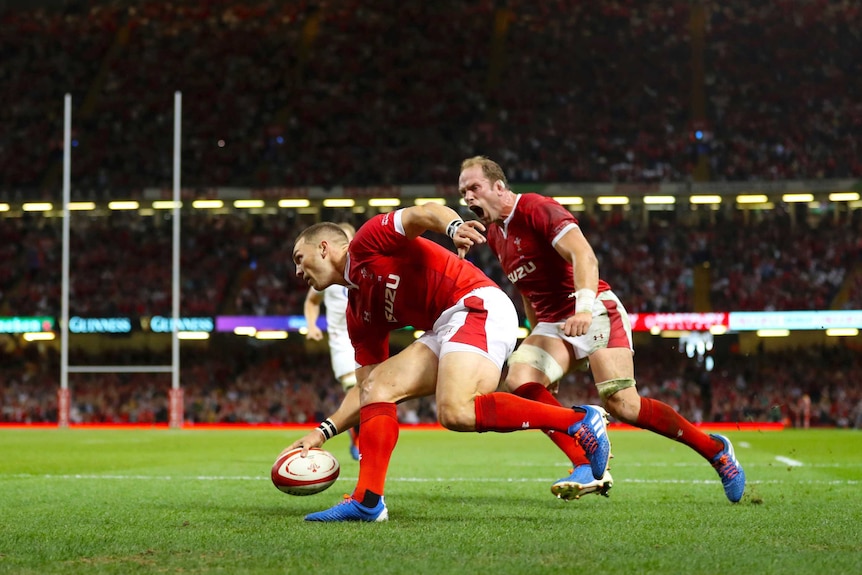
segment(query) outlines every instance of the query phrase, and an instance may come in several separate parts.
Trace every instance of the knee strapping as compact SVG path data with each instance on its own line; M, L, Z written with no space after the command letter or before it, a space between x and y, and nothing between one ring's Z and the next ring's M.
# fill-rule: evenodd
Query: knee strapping
M546 375L551 383L555 382L563 377L564 371L562 367L548 352L537 346L527 344L523 344L510 355L507 363L510 365L517 363L526 364L540 371Z
M636 382L634 378L617 378L598 383L596 385L600 398L604 402L614 394L624 389L635 386Z

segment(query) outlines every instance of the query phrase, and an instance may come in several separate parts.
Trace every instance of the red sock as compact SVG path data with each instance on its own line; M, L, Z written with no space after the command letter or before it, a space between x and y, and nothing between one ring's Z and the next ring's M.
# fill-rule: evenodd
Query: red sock
M567 434L570 426L583 419L584 414L564 407L548 405L503 392L496 392L477 397L475 401L476 425L476 431L481 432L491 431L500 432L508 432L526 429L537 429L558 431Z
M641 396L640 412L636 423L637 427L649 430L685 444L693 449L706 459L710 460L723 448L720 444L683 417L670 406L662 402Z
M569 459L574 467L586 464L590 464L583 450L575 439L567 434L559 433L552 430L542 430L553 442ZM554 395L543 385L537 382L529 382L521 386L512 392L516 395L528 399L550 405L561 406L561 405Z
M382 496L389 463L399 435L396 404L379 402L367 405L360 409L360 426L362 430L362 442L359 475L357 485L353 493L353 498L361 503L364 499L366 490Z

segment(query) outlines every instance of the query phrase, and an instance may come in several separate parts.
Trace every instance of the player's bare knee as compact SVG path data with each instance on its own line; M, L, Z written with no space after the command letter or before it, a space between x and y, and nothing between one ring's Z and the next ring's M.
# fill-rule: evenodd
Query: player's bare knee
M447 429L454 431L473 431L475 428L475 410L470 403L470 410L459 406L445 405L437 405L438 422Z

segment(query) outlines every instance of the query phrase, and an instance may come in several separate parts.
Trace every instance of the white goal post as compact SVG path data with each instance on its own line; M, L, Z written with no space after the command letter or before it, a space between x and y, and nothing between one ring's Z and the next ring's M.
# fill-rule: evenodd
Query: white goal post
M172 257L172 361L170 365L131 365L123 366L101 365L81 366L69 365L69 290L70 236L71 124L72 94L65 94L64 101L63 180L63 220L61 310L61 379L58 394L58 426L64 428L70 425L71 398L68 373L172 373L172 381L169 397L169 427L182 428L184 409L183 391L180 385L179 326L180 300L180 219L181 215L180 180L181 120L182 96L178 90L174 95L173 178Z

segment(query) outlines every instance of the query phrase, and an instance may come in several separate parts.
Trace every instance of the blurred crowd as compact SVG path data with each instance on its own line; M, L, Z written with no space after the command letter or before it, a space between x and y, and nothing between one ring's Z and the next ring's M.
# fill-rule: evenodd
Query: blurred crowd
M673 344L664 340L636 348L636 373L640 394L665 401L693 422L774 422L795 427L831 426L862 429L862 390L853 378L862 366L862 356L858 349L836 346L716 356L713 371L704 370L702 359L688 357ZM342 395L340 384L332 377L328 353L305 353L301 344L273 344L266 348L220 341L215 351L183 351L181 377L184 396L184 420L190 425L205 423L279 424L321 421L339 405ZM130 373L93 374L70 373L71 423L122 423L151 424L168 422L170 374ZM58 355L30 347L0 351L0 422L35 423L57 421ZM565 406L600 402L589 373L568 374L560 384L559 398ZM72 363L99 362L109 365L151 364L155 354L116 352L82 356L73 352ZM434 398L424 398L399 404L399 419L406 424L436 422Z
M33 7L0 11L0 102L0 195L51 194L60 180L63 94L71 93L74 103L72 184L76 194L130 196L146 187L168 187L172 180L173 94L183 94L182 182L188 187L249 186L366 185L455 182L460 159L481 152L509 166L512 181L660 182L688 180L699 164L713 181L862 177L862 101L857 97L862 87L862 13L856 1L650 1L484 0L466 3L453 0L406 4L392 0L305 0L284 3L271 0L67 1L64 10Z
M862 7L853 0L707 1L442 0L418 3L348 0L173 0L70 0L58 8L0 9L0 200L55 199L61 182L63 94L73 95L72 199L137 198L145 188L169 189L173 175L173 97L182 91L182 185L204 196L211 187L373 186L416 183L455 186L461 159L479 153L501 162L514 185L535 182L662 182L862 178ZM816 208L780 206L767 212L654 213L642 218L615 211L577 215L600 260L601 272L631 312L694 312L696 301L717 311L862 309L862 210L818 213ZM663 399L693 421L781 421L793 426L822 425L862 428L862 396L850 376L860 368L859 350L841 347L723 355L709 373L695 360L656 344L638 350L637 373L641 393ZM301 314L306 287L296 281L290 255L294 238L312 217L288 210L276 215L229 213L183 215L181 236L181 316ZM207 352L183 352L186 421L268 423L314 421L329 413L342 397L326 356L295 347L251 347L215 337ZM74 216L70 247L70 314L88 317L171 315L171 216L114 213L106 217ZM0 232L0 315L61 315L62 221L38 216L1 219ZM75 422L166 422L168 374L72 374L72 417ZM52 350L1 337L0 421L56 421L58 359ZM598 402L588 375L569 375L560 390L565 403ZM71 361L107 364L153 363L147 351L115 351ZM471 252L473 261L521 303L488 249ZM400 405L402 422L434 421L433 400ZM361 224L366 215L333 212L326 218Z
M648 219L605 212L575 214L600 259L600 271L631 312L697 312L693 304L698 289L715 311L862 309L862 210L855 210L839 221L829 212L792 221L785 209L775 208L745 222L743 212L728 210L704 217L652 217ZM181 316L301 314L306 285L296 279L291 253L295 236L314 220L287 209L278 215L258 215L238 212L213 214L195 213L182 217L180 255ZM141 216L135 213L116 212L108 216L75 216L70 231L70 314L87 317L171 315L172 308L172 224L170 215ZM61 302L61 220L38 216L34 218L8 218L0 228L0 250L4 256L0 279L0 315L59 315ZM479 247L468 256L520 304L520 299L488 249ZM352 222L358 229L367 216L344 210L327 215ZM695 286L695 278L701 270L709 271L702 284Z

